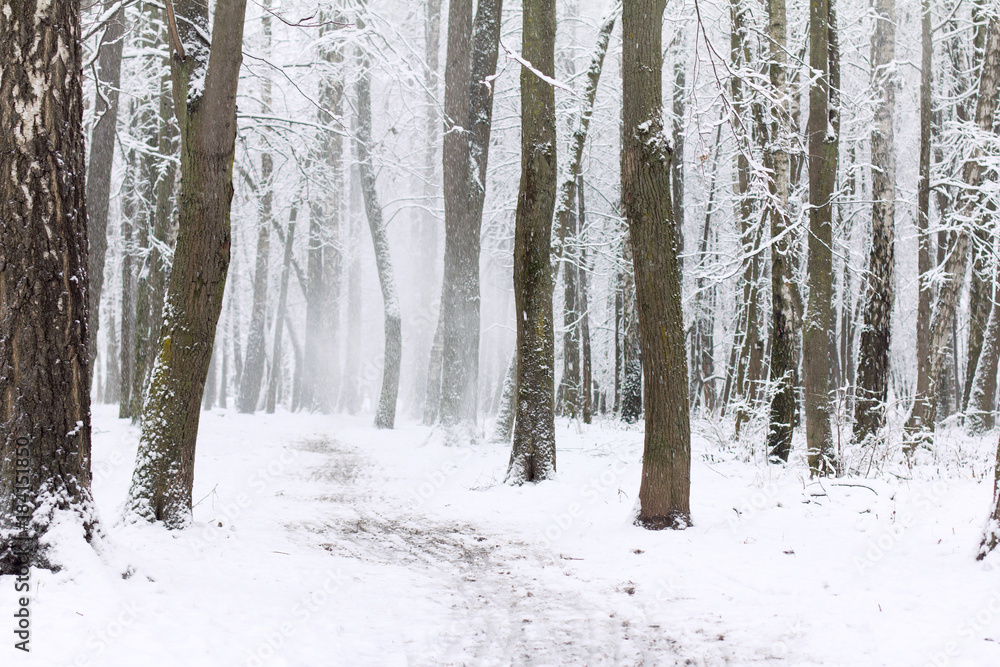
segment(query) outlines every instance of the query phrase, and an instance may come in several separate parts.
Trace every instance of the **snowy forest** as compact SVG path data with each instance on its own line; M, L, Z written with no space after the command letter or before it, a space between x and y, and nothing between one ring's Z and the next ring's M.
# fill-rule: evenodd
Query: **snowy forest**
M1000 665L1000 394L1000 117L1000 3L992 0L65 0L0 0L0 609L3 665L598 665Z

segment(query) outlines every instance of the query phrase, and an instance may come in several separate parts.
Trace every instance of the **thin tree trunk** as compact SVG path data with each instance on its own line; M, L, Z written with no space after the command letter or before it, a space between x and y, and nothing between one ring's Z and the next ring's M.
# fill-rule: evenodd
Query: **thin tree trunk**
M122 262L121 331L119 410L119 419L132 418L132 400L135 333L136 308L135 297L135 274L133 270L133 261L134 250L132 238L133 222L135 211L135 198L129 187L123 197L121 223L122 249ZM134 156L130 156L129 163L134 163ZM133 170L131 165L127 171Z
M239 412L249 414L256 410L260 394L266 354L266 314L269 271L270 241L270 228L272 221L273 186L272 181L273 160L270 152L265 148L261 154L261 187L264 193L260 197L260 217L258 221L256 255L252 302L245 362L236 407ZM266 56L270 56L271 46L271 16L269 12L269 1L265 0L262 18L264 44L263 49ZM271 80L265 72L262 85L261 115L271 114Z
M971 385L966 416L968 429L972 433L982 433L992 429L995 423L995 413L998 365L1000 361L1000 299L992 299L983 342ZM996 281L1000 280L1000 262L996 262Z
M579 307L582 314L579 322L582 351L582 419L585 424L591 424L594 408L593 399L592 361L590 327L589 323L588 262L585 244L581 250L578 285L579 289ZM582 233L586 225L583 186L583 178L582 173L578 178L578 223Z
M553 396L554 382L554 343L550 246L557 185L556 122L553 87L533 72L521 67L521 177L515 222L514 277L517 329L518 376L515 425L512 452L506 479L512 485L551 479L556 471L556 457ZM522 56L546 77L554 77L554 51L556 27L555 0L524 0Z
M873 442L885 425L887 405L890 342L894 296L894 268L895 153L893 124L895 109L895 0L878 0L875 4L875 26L871 41L872 84L878 96L871 136L872 184L872 244L870 252L865 294L864 325L861 332L855 401L855 424L852 438L855 443ZM845 291L844 298L849 299L850 293Z
M966 409L969 403L969 397L980 355L983 348L983 340L986 333L987 321L992 310L993 284L990 280L992 251L990 233L980 224L976 224L974 231L973 255L969 294L969 328L967 342L967 355L961 409Z
M382 387L375 419L375 427L390 429L394 427L401 361L401 318L386 227L377 195L375 171L371 153L371 71L367 53L362 51L360 58L361 73L357 83L358 111L358 124L355 142L361 179L361 189L374 247L375 257L384 305L384 331L385 339ZM360 16L357 20L359 28L365 27Z
M930 0L921 0L921 39L920 130L920 140L918 164L917 221L918 235L918 305L916 327L917 376L913 404L909 420L909 430L916 431L925 428L931 399L930 386L930 329L933 289L930 276L932 268L931 255L932 239L929 232L930 216L930 192L932 101L932 70L933 50ZM913 443L907 443L905 451L911 451Z
M282 270L279 289L279 294L274 327L274 337L268 386L265 403L265 412L272 415L276 409L277 395L281 372L281 358L283 327L287 310L287 295L297 213L297 206L293 205L289 215L288 227L284 240L284 249Z
M57 524L60 542L76 531L89 542L100 534L91 489L90 371L88 355L88 259L84 137L80 8L79 2L6 3L0 23L0 207L0 371L0 423L0 574L27 575L29 566L57 570L62 566L52 548Z
M517 351L515 350L512 355L505 374L499 406L496 419L492 441L497 442L510 443L516 411L514 404L514 399L516 394L517 376Z
M930 322L929 345L928 389L926 394L918 394L906 426L911 444L918 439L926 438L926 432L933 428L936 418L936 406L923 396L934 398L943 379L949 338L953 336L955 315L960 290L968 263L968 230L961 225L954 235L954 243L944 265L944 276ZM1000 21L993 16L988 24L984 60L980 74L975 119L976 129L985 134L991 132L998 99L998 84L1000 80ZM983 145L978 141L963 168L963 180L967 189L960 194L957 206L959 219L966 220L971 217L978 199L978 186L982 170Z
M807 126L809 158L810 228L808 247L808 276L809 298L804 325L803 345L806 436L810 472L814 475L828 475L835 471L831 424L831 405L829 393L829 332L832 322L832 201L838 161L839 121L834 64L836 24L832 0L816 0L810 4L810 67L821 75L810 90L809 117Z
M345 355L344 374L341 388L340 409L352 415L357 413L360 408L360 375L362 299L361 301L360 224L356 203L358 193L356 185L358 178L352 178L350 227L349 232L349 263L348 272Z
M89 294L90 328L90 358L95 360L99 325L99 307L103 290L105 261L107 249L107 233L111 183L119 102L120 77L125 25L125 8L119 8L108 22L99 49L97 72L97 96L95 112L97 120L92 131L87 179L88 224L90 289ZM109 10L117 4L117 0L104 0L104 11Z
M690 434L687 367L681 301L681 279L677 256L678 238L670 195L670 155L662 124L662 22L665 0L631 0L623 6L623 120L621 168L623 208L630 232L643 359L645 427L642 480L639 492L639 512L635 523L648 529L684 528L690 525Z
M211 48L206 62L199 32L208 31L208 7L195 0L175 1L180 44L187 44L187 59L172 58L175 106L181 132L181 190L179 200L179 233L166 297L165 316L160 336L159 349L144 409L137 462L125 514L150 521L163 521L168 528L186 528L191 520L195 451L201 401L221 309L230 251L230 206L233 193L231 164L233 159L236 130L236 95L240 69L246 0L220 0L216 3ZM204 75L204 87L198 90L190 85Z

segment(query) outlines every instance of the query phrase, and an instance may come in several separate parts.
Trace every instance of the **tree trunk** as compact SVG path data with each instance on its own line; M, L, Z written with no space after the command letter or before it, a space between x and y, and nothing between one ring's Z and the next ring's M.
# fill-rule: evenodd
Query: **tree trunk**
M1000 442L998 442L994 481L994 491L993 510L985 531L977 556L977 560L982 560L1000 545Z
M768 35L770 39L770 55L769 76L773 93L780 102L772 108L771 142L772 148L770 159L774 174L769 186L772 202L770 211L771 253L771 302L770 380L775 386L769 413L768 449L770 457L786 462L790 454L796 414L798 409L796 394L797 377L796 330L792 266L793 261L789 227L790 151L793 130L787 101L787 14L785 0L768 0Z
M918 165L917 219L918 237L918 305L916 327L917 374L913 404L908 422L911 431L921 430L926 424L931 399L930 388L930 328L933 291L930 274L933 267L931 257L932 239L929 232L930 214L931 129L932 123L932 68L933 50L930 0L922 0L921 37L920 138ZM913 443L909 441L904 449L911 452Z
M832 201L838 161L839 121L833 60L836 49L830 37L837 35L833 0L816 0L810 4L810 67L821 75L810 90L809 116L807 127L809 159L809 195L810 203L807 277L809 297L804 325L803 345L806 434L810 470L812 475L827 475L833 473L835 468L830 417L831 404L829 393L829 332L832 322Z
M348 271L345 355L344 372L339 402L340 409L352 415L360 410L360 391L361 323L362 314L360 246L360 221L356 211L358 190L355 186L357 178L352 178L351 202L351 214L349 220L349 262Z
M983 340L986 333L987 321L992 310L993 284L990 280L992 249L991 245L992 239L990 234L981 224L977 224L974 231L973 255L969 294L969 327L967 343L967 354L965 380L963 387L962 409L967 409L969 397L980 355L983 348ZM989 209L994 208L988 204Z
M506 479L512 485L551 479L556 471L556 456L553 401L554 377L554 339L552 306L551 233L557 186L556 119L553 87L523 66L521 72L521 176L515 221L514 274L517 327L517 393L515 425L512 452ZM522 32L522 55L537 71L548 77L554 77L554 48L556 28L555 0L524 0Z
M89 261L90 290L89 295L90 329L90 359L96 359L97 334L99 327L99 308L103 289L105 260L107 249L107 228L119 100L120 77L125 25L125 11L121 6L109 20L99 48L97 75L96 121L91 135L90 156L87 174L87 194L89 225L88 236L90 244ZM117 4L117 0L104 0L104 11L109 10Z
M282 341L284 326L287 310L287 296L290 268L294 244L294 237L297 214L297 206L293 205L289 215L288 225L284 240L283 262L279 288L279 295L274 326L274 337L268 386L265 402L265 410L267 414L273 414L276 409L277 396L281 375L281 361Z
M375 428L393 428L398 394L401 359L401 318L386 227L377 195L375 170L371 153L371 70L367 53L362 52L360 65L361 73L357 83L358 111L358 124L355 142L361 179L361 189L374 247L375 257L384 305L384 331L385 339L382 387L375 419ZM356 20L360 28L364 24L360 17Z
M969 431L974 434L986 432L994 427L996 399L998 364L1000 360L1000 300L989 300L991 306L985 331L984 339L981 345L981 353L978 358L969 396L966 419ZM995 281L1000 279L1000 263L996 263L997 268Z
M906 426L910 448L917 440L926 438L926 432L933 428L936 418L937 405L923 397L934 398L943 379L949 338L953 336L955 315L960 290L968 263L968 230L962 225L954 234L954 241L944 266L944 279L941 285L930 322L928 348L929 356L927 394L918 394ZM981 68L975 117L976 128L985 135L991 132L998 99L998 84L1000 80L1000 21L995 17L990 19L987 31L984 61ZM963 168L963 180L967 189L960 194L957 207L959 219L968 220L974 211L978 198L978 186L982 170L983 145L978 141Z
M26 574L28 567L60 569L51 552L52 529L58 524L61 539L75 531L66 524L76 525L88 543L98 535L97 515L91 493L91 449L90 372L88 356L88 253L84 146L80 2L6 2L0 17L0 198L0 332L0 420L4 426L0 443L0 574Z
M621 316L621 377L620 400L620 419L627 423L636 423L642 416L643 401L642 382L643 373L642 364L642 354L637 310L635 278L633 273L624 272L620 273ZM634 265L633 247L630 241L631 231L626 234L623 246L623 259L627 265Z
M506 371L501 394L500 402L495 423L493 441L506 443L510 443L516 411L514 404L514 399L516 394L517 374L517 351L515 350L511 357Z
M151 521L163 521L168 528L185 528L191 520L195 449L201 402L220 312L230 254L230 208L233 191L231 167L236 133L236 95L240 68L246 0L220 0L216 3L211 48L206 49L198 32L208 32L208 7L196 0L178 0L175 4L178 18L175 35L180 34L172 62L175 107L181 132L181 188L179 200L179 232L166 298L158 352L144 409L137 462L126 506L127 515ZM203 89L191 87L204 76ZM182 45L188 56L184 58L176 51Z
M861 333L855 399L855 424L852 438L855 443L873 443L885 425L887 405L890 342L894 296L894 271L895 265L894 242L895 164L893 120L895 109L895 0L878 0L875 4L875 24L871 42L872 85L878 95L871 137L872 183L872 241L866 278L864 324ZM845 291L844 298L849 300L850 294Z
M579 307L582 314L579 323L582 352L582 419L585 424L591 424L594 409L593 402L593 390L591 340L589 322L588 263L585 245L581 250L578 281L579 293ZM578 223L581 230L586 228L583 186L583 178L582 173L578 178Z
M122 249L122 276L120 361L119 419L132 418L132 400L134 351L136 322L135 284L136 280L133 268L133 259L134 251L132 239L133 222L135 211L135 198L127 188L123 197L121 223ZM128 162L133 163L133 155ZM131 165L126 173L132 170Z
M270 228L272 221L273 186L272 181L273 160L270 152L265 149L261 154L261 186L263 193L260 199L260 217L258 221L256 255L253 294L246 355L236 408L241 413L251 414L256 410L260 394L266 354L265 350L267 294L269 271L270 239ZM268 12L269 1L265 0L262 20L264 41L263 49L266 56L270 56L271 46L271 16ZM271 82L268 75L264 73L261 107L261 115L271 114Z
M670 177L670 153L662 124L662 22L665 0L631 0L625 4L623 14L623 119L621 168L623 208L630 232L643 359L645 427L642 480L639 492L639 513L635 523L648 529L683 528L691 525L689 502L690 488L690 434L687 369L681 298L681 280L677 257L678 241L671 200Z

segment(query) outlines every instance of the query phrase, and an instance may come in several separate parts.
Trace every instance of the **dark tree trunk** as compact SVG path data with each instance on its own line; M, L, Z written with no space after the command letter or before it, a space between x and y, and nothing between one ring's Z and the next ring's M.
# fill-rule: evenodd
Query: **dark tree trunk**
M895 255L894 250L895 168L894 138L895 80L893 75L895 66L895 0L878 0L875 4L875 26L871 41L872 86L878 95L871 137L872 171L872 241L866 278L864 324L861 333L855 400L855 424L852 438L855 443L873 442L885 425L894 285ZM844 300L850 299L850 294L845 289Z
M135 197L127 188L123 198L121 224L122 248L122 286L121 309L120 363L119 419L132 418L132 405L131 394L133 386L133 373L136 311L135 296L135 274L133 268L133 259L134 251L132 239L133 219L135 212Z
M591 424L594 408L593 399L592 361L590 327L589 322L588 263L585 245L581 250L578 280L579 294L579 307L582 314L579 321L580 335L582 350L582 419L585 424ZM583 176L579 175L577 189L578 197L578 223L582 231L586 225L583 185Z
M930 328L933 291L930 274L933 267L931 258L933 242L929 232L930 212L931 133L932 123L932 70L933 50L930 0L921 0L921 39L920 132L918 167L917 219L918 239L918 306L916 324L917 373L913 404L909 421L912 431L924 430L930 405ZM912 444L908 442L906 450L911 451Z
M376 428L393 428L399 387L402 345L400 305L397 294L386 227L377 195L375 170L371 153L371 71L367 54L362 52L360 66L361 71L357 86L358 108L358 124L355 142L361 179L361 189L374 247L374 251L384 306L384 334L385 338L382 386L375 421ZM357 18L358 27L363 27L363 21ZM478 341L478 324L476 329Z
M0 440L0 574L25 574L28 567L59 569L50 551L51 527L67 520L77 525L88 543L99 531L91 490L90 370L88 356L88 263L87 216L84 203L85 169L80 12L80 2L36 2L25 0L6 3L0 15L0 202L0 332L0 421L4 424Z
M175 1L179 39L172 61L175 106L181 133L181 187L179 201L179 233L165 301L165 312L156 359L144 408L139 450L126 510L127 515L151 521L163 521L168 528L185 528L191 520L195 449L201 402L221 308L230 252L230 208L233 191L231 167L236 133L235 103L241 60L246 0L221 0L216 4L211 48L206 48L198 32L208 32L208 8L198 0ZM204 75L204 89L192 90L191 83ZM184 59L176 50L182 45L188 56Z
M623 119L621 168L623 208L630 232L643 359L645 427L642 481L639 492L639 512L635 523L648 529L684 528L690 525L690 434L687 368L678 258L678 236L671 203L670 172L671 157L662 125L662 24L665 0L633 0L623 5Z
M554 91L551 85L523 66L521 72L521 177L515 222L514 276L517 328L517 397L513 447L506 479L508 483L536 482L552 478L556 471L556 457L553 396L554 382L554 339L552 301L552 276L550 256L551 233L557 186L556 127ZM524 0L522 29L524 58L546 77L554 77L554 48L556 28L555 0Z
M831 405L829 393L829 332L832 322L832 199L838 163L839 115L836 97L837 85L834 65L836 24L832 0L816 0L810 4L810 45L809 64L820 76L810 90L809 117L807 126L809 161L809 197L810 203L807 278L809 290L809 299L804 323L803 346L806 437L810 470L812 475L828 475L835 471L831 424Z
M95 112L97 120L92 131L87 179L89 258L90 289L89 294L90 330L90 359L96 359L97 334L99 327L99 307L103 289L107 239L108 215L119 100L120 76L125 26L124 8L119 8L109 20L99 48L97 75L97 96ZM117 4L117 0L104 0L104 10L109 10Z

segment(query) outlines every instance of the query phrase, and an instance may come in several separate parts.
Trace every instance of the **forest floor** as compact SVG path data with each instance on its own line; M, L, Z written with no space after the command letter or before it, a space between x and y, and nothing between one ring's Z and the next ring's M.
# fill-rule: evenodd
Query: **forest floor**
M448 445L442 431L406 423L394 431L374 431L366 418L287 414L245 416L221 409L203 413L195 481L195 523L189 530L169 532L157 525L122 525L118 519L128 488L139 433L110 406L98 406L94 415L94 492L106 535L96 553L68 528L59 545L64 571L32 573L31 654L13 650L13 578L0 580L0 617L8 621L0 664L148 667L475 665L935 665L1000 665L1000 556L978 564L973 558L991 501L994 434L973 440L954 430L913 468L884 466L879 476L811 481L800 457L787 466L766 466L761 451L739 445L708 423L695 423L692 477L693 528L653 533L632 526L642 449L641 425L558 423L558 478L542 484L512 487L502 484L510 449L504 444Z

